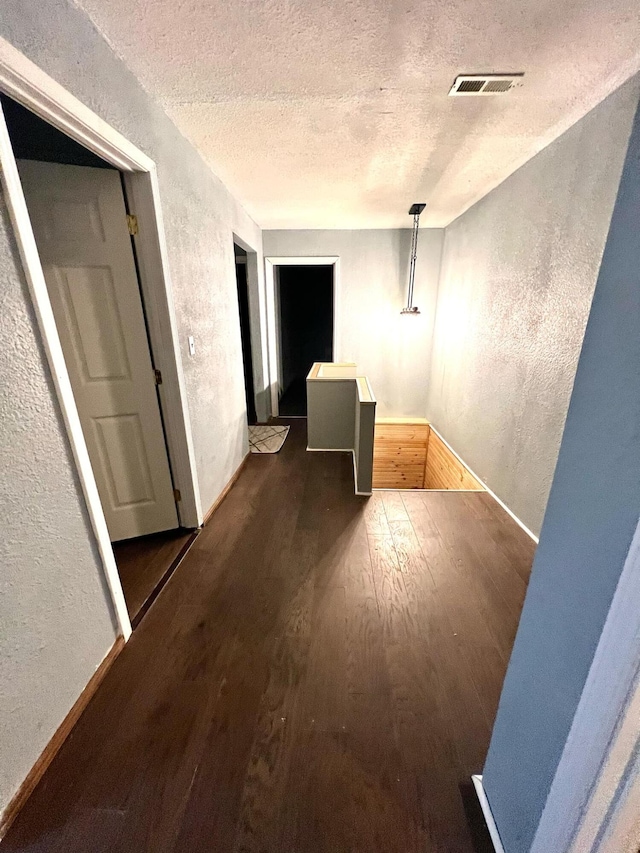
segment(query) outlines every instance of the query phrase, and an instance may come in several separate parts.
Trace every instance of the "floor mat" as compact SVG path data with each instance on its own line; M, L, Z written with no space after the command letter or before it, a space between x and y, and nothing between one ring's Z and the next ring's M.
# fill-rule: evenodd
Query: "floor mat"
M282 447L291 427L289 426L279 426L262 425L258 426L249 426L249 439L250 451L253 453L277 453Z

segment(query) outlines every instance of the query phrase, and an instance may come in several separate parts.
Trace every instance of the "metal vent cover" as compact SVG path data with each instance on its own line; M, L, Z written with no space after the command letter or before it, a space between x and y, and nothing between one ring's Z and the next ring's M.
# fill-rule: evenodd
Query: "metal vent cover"
M449 92L449 96L470 96L503 94L514 88L522 85L523 72L507 74L465 75L457 76Z

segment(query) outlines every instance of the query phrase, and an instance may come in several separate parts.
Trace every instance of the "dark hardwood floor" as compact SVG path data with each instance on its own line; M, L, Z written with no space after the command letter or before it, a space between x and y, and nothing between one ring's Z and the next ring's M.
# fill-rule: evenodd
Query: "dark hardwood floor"
M534 544L487 494L381 492L368 499L354 496L351 456L305 452L305 421L295 421L280 454L250 457L241 475L137 629L3 842L3 850L65 853L215 851L233 853L470 853L474 850L466 812L470 774L481 771L533 556Z
M129 616L134 626L140 620L176 564L184 555L196 537L197 531L180 528L175 530L158 533L119 542L112 544Z

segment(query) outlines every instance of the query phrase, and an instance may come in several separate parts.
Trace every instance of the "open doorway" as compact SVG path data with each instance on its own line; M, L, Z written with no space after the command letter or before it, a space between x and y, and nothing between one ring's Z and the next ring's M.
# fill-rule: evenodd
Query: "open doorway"
M174 485L158 388L163 374L156 368L150 343L134 242L137 222L129 214L122 175L116 168L3 94L2 105L57 330L87 450L114 553L130 621L136 625L193 539L193 531L181 527L176 502L180 496Z
M284 265L277 267L276 284L276 310L278 338L280 387L279 414L283 416L306 417L307 412L306 389L306 377L314 362L329 362L333 360L334 292L334 265Z
M249 293L248 286L248 255L247 251L234 242L234 250L240 325L247 414L249 425L255 425L257 421L255 398L255 387L253 371L253 357L251 337Z

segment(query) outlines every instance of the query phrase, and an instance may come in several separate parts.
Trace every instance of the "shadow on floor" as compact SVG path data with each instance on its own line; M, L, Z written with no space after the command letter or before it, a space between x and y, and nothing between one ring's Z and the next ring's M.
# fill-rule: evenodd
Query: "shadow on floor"
M487 828L484 817L473 782L471 780L460 784L459 789L475 853L495 853L495 849Z

